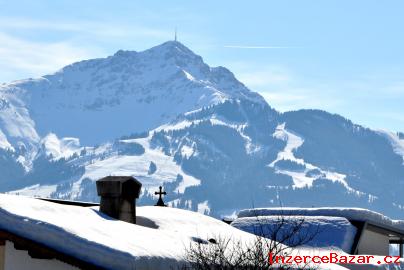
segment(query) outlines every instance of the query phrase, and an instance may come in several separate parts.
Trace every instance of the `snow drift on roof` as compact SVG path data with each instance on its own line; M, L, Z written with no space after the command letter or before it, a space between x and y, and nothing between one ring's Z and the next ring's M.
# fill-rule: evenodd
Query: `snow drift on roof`
M247 242L256 239L254 235L244 232L213 218L204 215L189 211L166 207L137 207L137 217L139 225L132 224L110 218L93 208L65 205L20 196L8 195L0 195L0 229L43 244L60 252L108 269L163 269L170 269L170 265L175 269L184 259L185 251L196 238L205 240L219 236L242 240Z
M352 208L334 207L312 208L302 208L286 207L284 208L262 208L241 210L238 215L239 218L246 217L269 216L278 216L282 215L289 216L291 215L296 216L320 216L343 217L351 221L353 220L358 221L366 221L380 226L387 227L392 227L398 230L404 230L404 220L393 220L388 217L376 212L369 210L361 208Z
M303 217L301 216L286 216L281 218L278 216L260 216L258 217L248 217L238 218L230 224L233 226L247 232L271 238L281 239L287 235L296 228L296 224L301 224L298 235L295 237L300 237L302 235L307 235L307 239L302 239L308 241L303 244L307 246L334 249L339 249L345 252L350 253L357 230L346 218L338 217L312 216ZM292 238L288 240L293 241L297 240L292 237Z

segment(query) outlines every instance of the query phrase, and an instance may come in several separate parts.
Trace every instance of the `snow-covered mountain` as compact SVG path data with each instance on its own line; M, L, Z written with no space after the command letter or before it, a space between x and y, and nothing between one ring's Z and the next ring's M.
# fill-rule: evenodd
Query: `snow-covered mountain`
M169 194L166 198L172 206L187 208L217 216L230 215L242 208L277 205L302 206L360 206L384 212L394 217L404 214L404 164L404 139L402 135L384 131L374 131L355 124L339 116L316 110L307 110L279 113L268 105L260 95L248 89L223 67L209 67L202 59L179 42L171 41L142 52L120 51L110 57L79 62L66 67L54 74L35 79L14 82L0 85L0 190L14 193L84 200L97 200L94 181L106 175L129 174L139 179L145 185L141 203L150 204L154 199L151 194L157 186L164 185Z
M152 129L171 120L179 114L231 98L238 97L264 102L259 95L251 92L242 84L236 80L231 72L221 67L211 68L203 62L201 57L196 55L179 42L168 42L143 52L119 51L114 55L103 59L95 59L72 64L53 74L37 79L31 79L3 85L0 90L2 117L3 145L7 144L7 138L14 141L19 137L28 138L32 143L52 131L62 137L69 136L78 137L85 144L101 143L124 134Z

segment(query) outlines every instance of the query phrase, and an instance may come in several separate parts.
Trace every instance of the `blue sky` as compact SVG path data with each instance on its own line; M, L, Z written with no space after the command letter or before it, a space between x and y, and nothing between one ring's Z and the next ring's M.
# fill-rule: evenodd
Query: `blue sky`
M283 111L305 108L317 108L340 114L368 127L404 131L404 15L404 1L353 0L212 1L208 0L200 1L112 1L90 0L6 1L0 0L0 82L38 76L52 72L74 61L110 55L120 49L143 50L173 38L174 27L178 28L179 40L198 54L211 66L223 65L228 68L252 90L260 92L274 108Z

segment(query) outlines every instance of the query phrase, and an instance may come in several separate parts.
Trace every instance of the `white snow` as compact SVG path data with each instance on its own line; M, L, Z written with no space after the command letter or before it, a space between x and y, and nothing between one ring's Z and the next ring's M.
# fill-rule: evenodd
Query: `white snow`
M195 186L200 185L201 181L192 176L188 175L184 175L183 181L181 181L179 185L174 191L180 193L184 193L186 188L191 186Z
M197 109L193 110L192 110L184 113L185 116L188 116L194 114L198 112L201 112L202 110L202 108Z
M299 233L303 235L308 235L308 237L313 237L313 239L306 244L307 246L318 247L333 249L340 249L349 253L351 250L352 246L357 230L346 218L339 217L319 216L288 216L269 216L247 217L241 217L234 220L231 225L246 232L257 233L264 235L270 238L273 236L273 232L279 229L283 232L280 233L287 233L293 230L293 224L302 224Z
M39 136L35 129L35 125L31 118L28 110L24 101L20 99L18 95L26 93L26 91L18 89L14 89L14 86L12 86L13 91L8 91L7 87L4 85L0 87L0 128L5 135L9 138L15 138L25 142L35 143L39 141Z
M191 74L184 70L183 69L184 74L185 74L187 79L193 81L197 80L191 75Z
M318 241L316 245L309 244L307 247L299 248L292 251L295 255L328 255L330 251L338 253L340 255L348 256L347 252L349 253L355 231L355 227L346 222L353 220L358 221L366 221L371 224L383 227L390 227L404 231L404 220L393 220L379 213L365 209L357 208L328 207L318 208L301 208L286 207L282 208L264 208L248 209L240 211L237 219L231 224L236 227L244 230L248 232L253 232L254 226L257 226L257 220L262 221L259 225L267 223L270 225L281 217L294 220L304 219L304 224L308 223L309 227L320 225L319 237L313 240ZM404 262L401 258L399 265L389 264L383 263L384 256L374 255L369 264L345 264L343 266L349 269L371 269L404 269ZM315 265L323 269L336 269L340 266L331 264ZM323 244L327 242L332 242L336 244L334 247ZM317 246L322 248L313 248ZM378 261L382 262L380 265Z
M174 192L184 193L185 189L190 186L200 185L200 180L184 172L181 167L173 161L173 157L165 155L161 149L152 149L149 142L151 136L145 138L126 140L122 141L126 143L137 143L143 146L145 150L144 154L136 156L120 155L113 155L104 159L97 160L85 166L85 173L81 179L88 178L93 180L97 180L107 175L130 175L134 176L142 182L144 187L148 189L154 189L166 182L171 182L176 180L178 175L182 175L183 179ZM150 162L155 162L157 169L151 176L148 173Z
M278 125L274 133L273 132L273 137L284 141L288 143L286 145L282 152L279 152L277 158L270 165L272 168L278 160L290 160L300 164L305 164L304 160L295 158L293 151L300 147L304 142L304 140L303 139L292 132L285 129L285 123L281 123L283 124Z
M167 204L169 207L176 207L181 201L181 199L175 199L171 201L168 201Z
M314 181L319 178L325 178L333 182L338 182L345 186L346 189L351 192L355 192L357 191L350 187L349 186L346 181L346 175L340 173L324 170L299 158L295 158L294 151L304 144L304 139L299 136L293 132L286 129L285 123L281 123L283 124L278 125L274 133L273 132L273 137L277 138L286 142L286 145L282 151L278 153L277 158L269 164L269 167L275 168L276 173L281 174L288 175L292 177L294 183L294 187L299 188L308 187L312 186ZM304 166L305 166L305 169L300 171L293 171L277 168L276 163L283 160L288 160ZM318 170L320 173L317 175L308 176L307 173L312 170Z
M37 150L37 145L39 142L40 138L36 130L34 121L30 118L30 114L24 101L18 96L27 92L12 85L2 84L4 85L0 85L0 148L12 150L17 149L24 149L24 163L20 163L26 168L24 169L29 170L32 164L32 161L36 154Z
M176 269L183 263L187 248L198 239L203 241L219 237L243 241L245 244L254 243L256 237L210 217L194 212L167 207L137 207L137 224L132 224L112 219L98 212L97 207L91 208L58 204L21 196L7 195L2 194L0 198L0 228L25 238L34 240L58 251L111 270L123 270L127 269L150 270ZM324 249L302 248L291 251L296 255L328 255L331 248ZM354 269L386 269L387 265L377 265L376 261L382 258L376 255L373 264ZM338 270L347 269L342 266L327 264L315 266L319 269ZM338 249L333 251L343 255L348 255ZM351 265L344 265L350 269Z
M396 228L400 230L404 230L404 220L393 220L388 217L376 212L367 209L359 208L330 207L310 208L303 208L285 207L283 208L263 208L249 209L241 210L238 215L239 218L245 217L268 216L291 216L318 216L339 217L343 217L349 220L366 221L371 222L377 225L388 226Z
M229 122L218 118L214 115L213 118L202 120L193 120L195 121L184 120L167 124L164 124L158 127L150 132L151 133L155 131L158 132L163 130L166 131L180 130L189 127L193 124L196 125L202 122L203 121L207 121L211 123L209 124L216 125L225 126L233 129L240 130L240 128L244 128L245 126L244 124L242 125L237 124L233 123L227 123Z
M86 166L86 171L82 178L88 178L96 180L101 178L106 175L130 175L134 172L137 172L142 169L144 170L148 167L145 166L151 163L140 159L136 156L113 156L103 160L99 160Z
M391 144L393 148L394 152L403 157L403 165L404 163L404 139L400 139L398 135L396 133L384 130L376 130L379 134L387 138Z
M0 130L0 148L5 149L14 150L14 149L10 143L8 142L7 138L4 133Z
M184 157L188 158L194 154L194 149L187 145L183 145L181 148L181 155Z
M36 197L50 198L52 193L56 192L57 185L44 185L36 184L31 186L30 186L17 190L7 192L8 194L23 195L23 196Z
M77 137L85 145L93 145L117 138L123 135L150 130L175 119L178 115L222 102L231 98L240 98L263 104L265 100L259 95L249 90L224 68L211 68L198 56L179 42L168 42L142 52L120 51L110 57L78 62L65 67L54 74L35 79L17 81L0 86L0 128L11 143L11 137L29 138L33 143L40 140L38 134L54 133L61 137Z
M238 212L239 211L236 210L232 211L227 214L222 215L224 219L225 218L231 220L235 220L237 218L237 214Z
M59 139L54 133L50 133L43 139L42 140L42 144L44 145L45 149L47 155L51 155L53 156L53 160L58 160L61 158L68 158L75 154L79 154L82 148L80 147L80 143L78 138L68 138L70 137Z
M208 215L210 212L210 208L208 204L208 201L207 200L201 203L198 203L197 208L197 212L199 213Z
M192 124L197 125L204 121L208 121L211 125L224 126L236 130L245 141L245 147L247 154L251 154L256 152L260 150L260 146L254 145L251 138L242 131L248 126L246 124L234 123L230 122L227 120L221 119L214 114L213 118L202 120L194 120L192 121L184 120L163 125L150 132L153 133L154 131L158 132L163 130L166 131L171 131L184 129L191 126ZM183 156L189 157L192 150L194 154L193 149L188 148L183 150Z
M121 270L130 269L170 269L170 266L177 267L184 259L186 248L190 246L196 238L204 240L220 237L229 238L245 242L254 241L255 236L241 231L213 218L194 212L167 207L157 207L149 206L137 208L137 225L111 219L99 213L97 209L64 205L13 195L0 195L0 227L18 235L44 244L59 251L104 267L104 268Z
M158 127L152 131L151 132L151 133L155 131L156 132L162 131L163 130L167 131L180 130L188 127L195 123L187 120L183 120L175 123L164 124Z
M209 119L210 123L213 125L219 125L228 127L233 129L237 131L244 140L245 142L245 149L247 154L251 154L256 152L260 150L260 146L253 144L252 139L243 132L244 130L247 126L247 124L233 123L232 123L227 120L224 120L216 117L215 115L214 118Z

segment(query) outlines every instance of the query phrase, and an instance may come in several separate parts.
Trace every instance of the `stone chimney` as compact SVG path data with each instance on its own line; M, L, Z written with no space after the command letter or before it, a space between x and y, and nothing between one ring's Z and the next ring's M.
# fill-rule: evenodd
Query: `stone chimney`
M139 198L141 188L142 184L134 178L130 176L108 176L101 179L96 182L97 190L98 195L101 197L100 204L100 211L105 214L116 219L131 223L136 223L136 198Z

